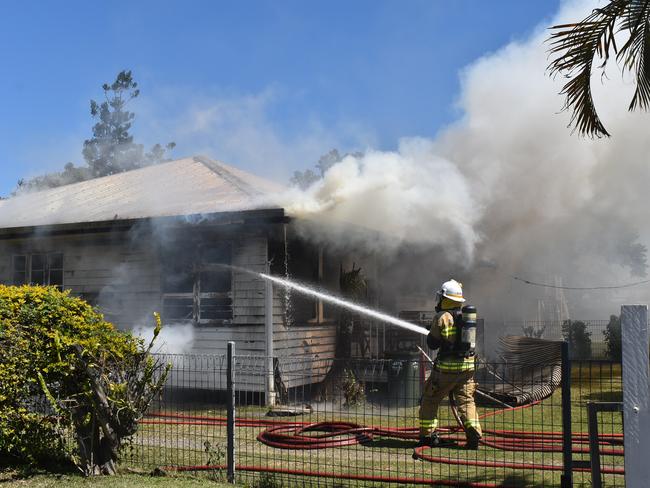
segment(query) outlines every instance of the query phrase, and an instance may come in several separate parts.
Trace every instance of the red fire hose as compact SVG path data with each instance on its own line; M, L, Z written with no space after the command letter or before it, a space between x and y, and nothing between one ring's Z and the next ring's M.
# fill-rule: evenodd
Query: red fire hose
M375 437L385 437L417 440L419 435L418 428L404 428L368 427L349 422L290 422L261 419L236 419L238 427L267 427L256 438L272 448L306 450L369 444ZM506 430L485 429L481 443L487 447L509 452L543 452L562 453L562 432ZM383 482L426 484L437 484L445 486L463 486L479 488L502 486L493 484L397 477L304 471L263 466L237 466L237 470L290 474ZM414 458L441 464L528 470L561 471L563 465L451 458L430 455L433 449L425 446L414 448ZM197 425L222 426L226 424L226 418L175 414L153 413L141 423L148 424ZM622 456L623 450L610 447L622 444L622 434L600 434L601 455ZM587 433L576 433L572 436L573 454L589 454ZM442 438L449 441L458 441L461 446L464 439L461 427L448 426L438 429ZM215 466L183 466L168 468L180 471L193 471L219 469ZM525 406L488 412L479 418L484 418L510 411L533 407L537 402ZM602 468L602 474L624 474L624 468ZM574 471L585 472L590 468L577 467Z

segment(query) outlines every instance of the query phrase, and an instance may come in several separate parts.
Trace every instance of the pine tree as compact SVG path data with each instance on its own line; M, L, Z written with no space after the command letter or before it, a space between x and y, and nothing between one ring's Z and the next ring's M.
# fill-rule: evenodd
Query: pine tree
M119 73L113 83L102 85L105 99L101 104L94 100L90 100L90 114L96 122L92 129L92 137L84 141L82 153L86 163L84 166L76 166L72 163L67 163L63 171L45 174L26 180L21 179L14 194L24 191L47 189L131 170L165 161L167 153L175 147L175 143L171 142L165 145L156 144L146 153L143 145L135 143L131 130L136 114L127 109L128 103L139 96L140 92L138 85L134 80L131 71L124 70Z
M172 149L176 144L170 143L163 148L160 144L156 144L149 153L145 153L142 144L135 143L133 136L130 132L135 114L127 109L128 103L139 96L140 92L138 85L133 79L131 71L121 71L112 84L103 84L103 89L106 100L101 103L91 99L90 110L92 117L98 121L92 128L93 138L84 141L83 155L92 176L97 177L118 173L161 162L164 158L166 150Z

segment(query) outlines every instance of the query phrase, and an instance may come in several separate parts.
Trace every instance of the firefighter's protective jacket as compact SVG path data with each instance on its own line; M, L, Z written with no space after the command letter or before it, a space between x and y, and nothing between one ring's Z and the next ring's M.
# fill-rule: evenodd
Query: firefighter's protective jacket
M440 311L434 316L431 331L432 336L440 341L441 345L436 361L436 369L442 372L453 373L458 373L468 371L473 371L475 367L475 357L466 357L455 350L455 345L459 343L459 339L461 332L461 324L455 324L454 316L448 311Z

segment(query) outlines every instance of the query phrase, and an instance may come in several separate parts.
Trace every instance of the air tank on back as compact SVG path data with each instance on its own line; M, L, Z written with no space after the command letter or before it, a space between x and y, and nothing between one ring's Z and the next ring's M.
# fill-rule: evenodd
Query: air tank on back
M477 316L477 310L475 306L467 305L462 308L462 318L461 343L461 347L464 352L466 357L470 357L475 354L476 346Z

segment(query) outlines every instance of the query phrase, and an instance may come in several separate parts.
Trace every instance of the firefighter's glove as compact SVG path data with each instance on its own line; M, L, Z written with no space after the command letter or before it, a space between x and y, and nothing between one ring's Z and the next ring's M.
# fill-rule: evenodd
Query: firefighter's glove
M430 333L427 336L427 345L430 349L435 350L439 349L441 345L441 341L440 339L433 336L432 332L428 332Z

